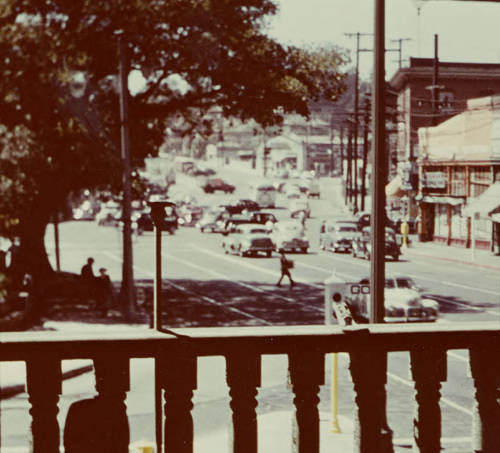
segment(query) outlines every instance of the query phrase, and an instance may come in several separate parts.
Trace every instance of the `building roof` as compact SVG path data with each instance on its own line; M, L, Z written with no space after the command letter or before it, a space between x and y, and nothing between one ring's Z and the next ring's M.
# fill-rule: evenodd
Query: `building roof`
M500 64L492 63L447 62L439 61L439 79L446 79L454 78L459 79L498 79L500 76ZM402 90L408 83L411 79L426 78L432 78L434 61L432 58L415 58L411 57L409 67L401 68L394 74L389 83L392 88L398 91Z

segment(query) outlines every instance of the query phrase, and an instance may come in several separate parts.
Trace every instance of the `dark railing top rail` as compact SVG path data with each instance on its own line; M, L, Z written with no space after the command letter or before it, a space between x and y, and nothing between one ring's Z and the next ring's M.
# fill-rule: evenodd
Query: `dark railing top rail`
M174 329L166 333L146 329L135 332L70 333L38 332L0 333L0 361L27 360L46 355L63 359L91 358L104 355L116 355L133 358L152 357L171 352L178 353L183 350L197 356L224 355L243 351L271 354L288 353L297 350L308 350L320 352L352 352L363 350L400 351L432 348L445 349L455 349L481 347L500 347L500 323L496 322L436 324L432 323L412 324L398 324L360 325L347 329L336 326L310 326L195 328Z

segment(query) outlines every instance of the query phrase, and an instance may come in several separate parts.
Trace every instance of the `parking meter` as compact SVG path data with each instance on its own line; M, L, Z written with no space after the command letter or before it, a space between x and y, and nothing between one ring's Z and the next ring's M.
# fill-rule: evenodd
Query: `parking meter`
M334 312L339 325L343 326L352 325L352 317L350 309L347 302L347 287L348 285L346 281L340 278L334 273L324 281L325 320L325 324L329 325L333 324L333 320Z

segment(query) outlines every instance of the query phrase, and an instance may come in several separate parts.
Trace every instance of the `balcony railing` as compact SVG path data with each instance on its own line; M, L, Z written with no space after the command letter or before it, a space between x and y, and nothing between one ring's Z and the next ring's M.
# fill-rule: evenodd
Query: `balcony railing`
M295 408L294 427L296 452L319 453L318 389L324 382L324 354L334 352L345 352L350 354L350 369L354 386L356 425L354 440L355 451L372 453L382 451L381 422L383 418L385 376L384 355L392 351L408 351L410 355L411 373L415 388L414 442L416 450L425 453L439 452L441 447L440 387L446 376L446 351L453 349L468 349L470 354L470 367L475 389L474 451L491 453L500 451L500 418L498 398L500 371L500 332L498 322L475 324L454 324L368 325L345 331L337 326L315 326L176 329L167 333L147 331L130 334L104 334L98 337L34 332L0 334L0 361L26 361L27 384L32 422L29 435L33 453L60 453L60 430L57 417L62 384L61 359L93 359L95 369L98 410L108 420L105 429L112 444L108 449L72 449L70 453L82 451L97 451L128 452L128 423L126 417L126 393L129 389L129 359L134 358L154 358L156 366L156 389L162 389L162 403L165 415L161 423L162 438L158 440L167 452L181 453L193 451L194 428L191 414L193 393L197 385L197 356L224 356L226 360L226 377L230 392L232 419L231 437L232 449L235 453L256 453L258 448L256 397L260 381L261 356L265 354L287 354ZM80 436L88 436L87 442L100 428L83 406L72 414L70 409L66 423L73 417L77 431L65 433L68 444Z

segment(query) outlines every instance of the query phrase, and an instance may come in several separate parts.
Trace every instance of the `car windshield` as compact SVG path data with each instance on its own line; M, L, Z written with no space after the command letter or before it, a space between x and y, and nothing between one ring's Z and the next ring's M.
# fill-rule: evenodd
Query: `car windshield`
M396 277L397 287L400 288L415 289L416 285L412 278L406 277L398 277L397 279Z
M355 232L358 230L353 226L341 226L340 228L339 226L339 231L344 232Z

